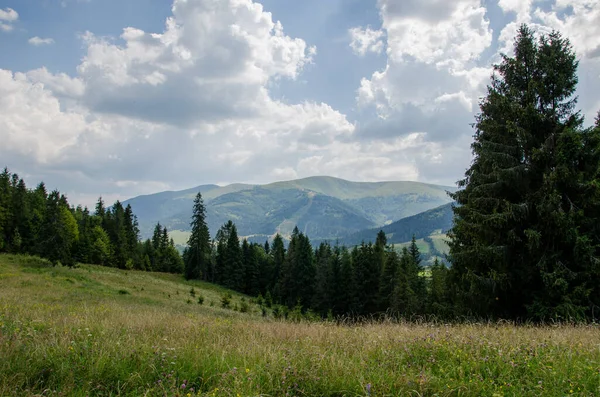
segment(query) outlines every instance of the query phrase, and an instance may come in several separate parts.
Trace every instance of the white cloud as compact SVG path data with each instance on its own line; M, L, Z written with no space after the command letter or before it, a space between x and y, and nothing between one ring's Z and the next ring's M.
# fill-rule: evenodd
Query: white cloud
M171 14L161 32L149 32L126 26L117 40L87 32L81 36L86 51L73 76L40 68L24 73L0 72L0 156L11 168L23 170L64 190L78 191L70 198L91 201L100 193L112 199L221 181L263 182L324 174L355 180L405 179L448 184L461 177L470 160L473 115L491 73L490 61L501 46L511 44L517 21L530 21L543 29L554 27L571 31L575 47L583 55L580 77L582 84L581 102L586 111L597 105L598 69L596 54L595 2L584 0L588 7L568 7L565 0L539 11L537 1L527 4L503 0L498 4L511 20L501 33L495 49L483 0L379 1L382 29L356 28L350 30L352 48L358 55L381 52L386 58L385 66L357 82L357 122L328 104L312 101L285 101L276 99L270 89L284 79L294 84L307 66L318 60L315 46L286 34L284 27L257 3L250 0L174 0Z
M0 157L31 167L42 162L46 170L62 170L61 177L64 182L66 170L76 170L77 188L85 198L88 189L102 189L108 194L126 191L130 194L146 193L148 188L162 182L174 187L186 187L208 180L250 180L266 182L275 169L295 168L298 161L309 153L328 152L338 140L350 136L355 128L345 116L326 104L310 102L287 104L272 99L267 88L270 81L285 78L295 80L317 51L302 40L286 36L281 24L273 21L260 5L249 0L176 0L163 33L150 33L134 28L125 28L122 34L123 46L88 32L81 37L88 48L75 77L51 73L44 67L21 75L5 71L0 112L0 138L5 142L0 149Z
M36 36L34 37L33 37L28 40L29 44L36 46L47 45L54 44L54 40L51 38L41 38L37 36Z
M573 43L575 49L580 56L589 57L600 57L600 0L557 0L551 11L544 11L537 8L533 15L540 20L542 24L559 31Z
M62 151L75 143L78 135L85 127L84 115L78 113L61 110L60 101L48 91L44 89L43 85L30 82L25 74L0 70L0 129L3 143L0 152L3 158L18 156L28 158L40 163L51 163L59 159Z
M19 15L14 9L10 8L5 8L4 10L0 9L0 20L9 22L13 22L17 20L19 16Z
M384 32L380 30L373 30L368 27L364 29L359 27L355 27L348 30L351 38L350 46L355 54L360 56L364 56L369 52L380 54L383 50L385 46L383 39L384 39Z
M14 28L13 23L17 21L19 17L19 15L14 9L10 8L5 8L4 10L0 8L0 31L11 32Z
M41 83L46 89L51 91L55 95L61 97L77 98L82 96L85 90L85 85L82 79L78 78L72 78L64 73L54 74L50 73L45 67L39 69L31 70L26 73L27 78L33 83Z

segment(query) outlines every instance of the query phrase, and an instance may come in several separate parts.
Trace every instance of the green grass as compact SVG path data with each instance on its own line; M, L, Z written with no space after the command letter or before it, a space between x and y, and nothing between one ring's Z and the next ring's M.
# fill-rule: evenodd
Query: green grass
M422 239L416 239L416 244L418 248L420 253L426 255L430 254L431 248L430 250L430 245ZM411 242L407 242L403 243L400 243L394 244L394 249L399 253L401 253L403 248L408 248L411 244Z
M178 245L187 246L187 243L191 233L190 231L174 230L170 230L169 232L169 236L173 239L175 244Z
M429 236L432 240L434 248L434 249L442 254L446 254L449 252L448 239L447 235L439 233L440 234L433 234Z
M0 263L0 396L186 396L190 395L215 396L494 396L592 396L600 394L600 333L596 326L517 327L508 324L419 325L386 323L346 326L329 323L289 323L261 317L255 304L250 306L251 314L220 308L219 302L223 289L206 283L188 282L177 276L111 269L84 265L77 269L52 268L44 261L34 258L1 255ZM204 304L187 303L192 285L196 293L205 297ZM240 303L242 296L234 293L233 303Z

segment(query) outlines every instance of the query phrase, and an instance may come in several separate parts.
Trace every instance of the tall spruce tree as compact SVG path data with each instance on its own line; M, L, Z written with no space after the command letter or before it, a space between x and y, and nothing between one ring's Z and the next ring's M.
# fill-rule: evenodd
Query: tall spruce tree
M590 301L590 283L585 278L598 260L598 236L595 225L584 219L597 213L598 201L597 173L598 169L598 139L581 129L582 119L574 109L577 99L573 97L577 82L577 61L568 41L555 32L536 40L532 31L526 26L521 26L515 42L514 56L505 55L495 70L487 95L481 102L472 149L475 157L463 180L459 181L460 190L451 196L456 200L454 226L450 233L451 278L457 306L479 316L540 319L578 317L586 316L594 303Z
M245 272L243 260L243 256L235 224L232 224L230 229L225 248L224 257L223 272L222 276L223 285L231 289L239 291L243 291L244 287Z
M225 275L227 263L227 244L231 231L233 227L233 223L230 219L217 231L216 238L216 250L214 270L214 282L219 284L223 284L225 279Z
M273 240L273 243L270 252L273 262L273 272L271 280L271 286L273 295L277 301L281 301L282 297L282 287L281 283L282 277L281 278L282 269L284 265L285 257L285 249L283 239L280 234L276 234Z
M212 268L211 261L211 246L209 229L206 222L206 210L201 193L198 192L194 201L192 219L190 224L191 228L191 233L188 242L188 246L185 250L183 255L185 272L186 279L198 279L202 278L205 280L209 280L209 272Z

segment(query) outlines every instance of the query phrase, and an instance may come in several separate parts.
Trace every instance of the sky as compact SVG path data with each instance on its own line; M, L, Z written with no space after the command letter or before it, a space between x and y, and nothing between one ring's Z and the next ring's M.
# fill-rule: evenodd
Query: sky
M570 39L579 59L579 107L590 125L600 105L600 0L172 0L0 0L0 164L21 175L31 187L43 180L48 187L66 193L71 203L92 205L101 194L107 202L167 190L179 190L203 184L264 183L325 174L355 181L409 180L454 186L471 161L472 123L491 74L502 53L510 54L518 25L526 22L538 33L557 30Z

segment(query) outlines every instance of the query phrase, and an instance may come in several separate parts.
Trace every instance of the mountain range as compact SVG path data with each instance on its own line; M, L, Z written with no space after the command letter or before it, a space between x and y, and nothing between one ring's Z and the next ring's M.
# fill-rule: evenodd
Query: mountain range
M230 219L237 225L239 235L254 241L264 241L279 233L285 237L289 236L296 225L314 241L332 240L355 241L361 234L367 236L370 232L385 226L394 236L395 224L411 228L418 227L418 223L426 219L434 221L423 229L444 229L442 218L433 216L428 211L452 202L447 192L457 190L452 187L405 181L373 182L353 182L332 177L321 176L261 185L233 184L225 186L203 185L180 191L169 191L136 197L125 201L124 205L130 204L139 221L142 237L149 237L157 221L167 227L178 244L184 244L189 234L193 202L197 193L201 191L207 210L207 221L212 237L222 225ZM400 224L393 223L426 212L421 217Z

